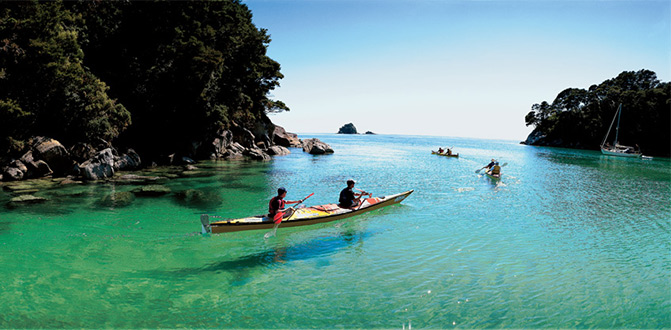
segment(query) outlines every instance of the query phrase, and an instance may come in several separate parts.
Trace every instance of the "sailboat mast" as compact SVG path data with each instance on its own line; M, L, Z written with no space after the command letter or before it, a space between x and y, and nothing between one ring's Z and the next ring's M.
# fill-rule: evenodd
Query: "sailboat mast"
M620 122L621 110L622 104L620 104L618 108L618 120L616 128L616 132L615 139L613 146L617 146L618 142L619 128Z

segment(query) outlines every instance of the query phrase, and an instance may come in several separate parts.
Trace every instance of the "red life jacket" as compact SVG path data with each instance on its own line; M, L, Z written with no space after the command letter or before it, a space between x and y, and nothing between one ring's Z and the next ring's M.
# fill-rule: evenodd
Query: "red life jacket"
M278 210L283 209L284 209L285 205L285 201L277 196L276 196L272 198L269 203L269 212L268 210L269 215L274 216ZM279 203L279 204L278 208L274 208L273 204L276 202L277 200Z

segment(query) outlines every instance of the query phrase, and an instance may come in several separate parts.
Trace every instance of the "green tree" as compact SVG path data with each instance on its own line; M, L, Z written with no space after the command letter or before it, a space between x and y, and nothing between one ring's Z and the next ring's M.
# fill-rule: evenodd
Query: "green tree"
M64 8L62 2L17 1L0 3L0 39L4 45L0 50L0 100L3 105L0 109L5 126L20 124L20 129L1 130L0 135L0 152L15 152L31 135L46 135L68 143L80 141L87 142L97 138L109 140L116 138L130 123L130 113L107 95L108 87L83 65L84 54L78 42L79 28L81 19Z
M597 149L607 131L619 104L623 104L622 124L620 128L620 141L624 144L639 144L645 153L668 156L671 148L670 127L671 98L670 83L661 83L654 72L647 70L635 71L626 71L597 85L592 85L587 90L572 88L561 91L550 105L544 101L540 104L534 104L531 111L525 116L526 126L535 126L535 132L542 132L546 137L542 144L593 149Z
M270 40L266 30L256 28L252 23L252 14L246 6L237 1L196 1L178 2L153 1L149 2L72 2L72 9L81 14L86 21L85 61L97 75L101 77L113 87L113 95L132 111L134 123L127 136L132 143L147 142L143 149L159 153L173 151L180 145L183 150L191 141L197 141L222 128L230 127L232 120L246 127L258 121L268 121L266 113L290 110L282 101L268 99L269 92L278 86L281 78L280 65L265 54Z

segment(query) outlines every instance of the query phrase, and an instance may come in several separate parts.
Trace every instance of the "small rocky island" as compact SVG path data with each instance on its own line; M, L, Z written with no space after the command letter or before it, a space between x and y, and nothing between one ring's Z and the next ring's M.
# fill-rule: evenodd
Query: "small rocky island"
M350 123L343 125L339 130L337 134L359 134L356 128L353 124L354 123ZM377 134L371 131L367 131L363 134L370 135L374 135Z
M356 127L352 124L354 123L350 123L343 125L339 130L337 134L358 134Z

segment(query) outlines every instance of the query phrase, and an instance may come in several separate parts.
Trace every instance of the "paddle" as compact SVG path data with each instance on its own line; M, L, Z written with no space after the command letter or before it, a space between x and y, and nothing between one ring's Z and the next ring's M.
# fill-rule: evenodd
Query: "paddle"
M369 197L372 197L372 194L365 191L357 188L356 190L360 191L361 193L360 199L361 198L365 195L369 195ZM357 210L360 209L363 204L364 201L362 200L360 200L359 205L357 208Z
M277 212L274 217L273 220L275 224L273 230L268 232L269 233L264 234L264 238L266 239L275 235L277 229L281 223L283 219L285 212ZM314 195L314 193L311 193L311 194L304 198L300 200L297 204L292 207L291 208L291 209L295 209L298 205L302 204L305 200Z

